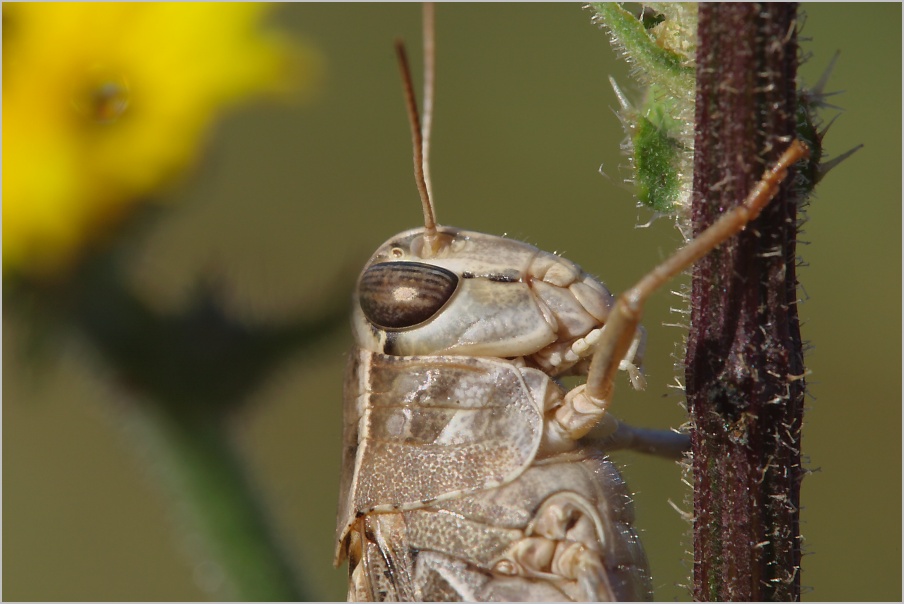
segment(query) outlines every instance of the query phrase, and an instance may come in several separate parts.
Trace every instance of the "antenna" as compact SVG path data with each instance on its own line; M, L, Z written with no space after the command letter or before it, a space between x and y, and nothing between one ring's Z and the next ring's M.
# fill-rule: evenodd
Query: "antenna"
M434 6L428 2L424 7L423 29L425 53L424 66L425 108L423 126L420 120L411 73L404 44L400 39L394 42L403 83L403 89L411 128L415 177L423 208L425 228L423 238L424 244L422 252L425 256L430 256L439 249L439 241L437 234L435 212L431 199L429 171L429 144L432 116L435 54L434 49Z
M424 112L422 126L423 173L427 191L432 207L433 193L430 172L430 141L431 137L435 84L435 7L433 2L426 2L423 6L423 25L422 23L424 54Z

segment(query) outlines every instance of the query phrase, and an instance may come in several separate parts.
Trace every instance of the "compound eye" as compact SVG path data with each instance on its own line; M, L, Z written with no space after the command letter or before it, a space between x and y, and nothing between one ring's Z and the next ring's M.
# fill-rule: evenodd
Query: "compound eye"
M367 319L376 326L392 329L400 329L414 326L431 318L443 307L456 290L459 279L454 273L436 266L414 262L387 262L373 265L363 273L359 286L359 299L362 310Z

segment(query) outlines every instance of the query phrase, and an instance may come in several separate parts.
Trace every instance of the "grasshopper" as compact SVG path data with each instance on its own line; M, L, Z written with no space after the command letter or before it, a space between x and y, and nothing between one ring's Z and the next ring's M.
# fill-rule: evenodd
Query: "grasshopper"
M773 197L791 166L808 153L806 147L795 140L744 201L658 266L616 299L603 283L566 259L512 239L437 225L431 198L428 155L432 100L433 10L425 9L425 114L422 126L403 45L396 45L412 131L415 171L424 213L424 226L397 234L376 250L358 279L352 322L356 345L350 356L345 384L342 476L338 517L336 565L349 561L349 600L603 601L652 599L652 587L646 556L634 528L631 496L606 452L627 447L677 459L688 449L688 436L672 432L635 429L608 414L617 372L625 369L634 388L643 388L644 331L639 324L645 300L666 282L745 227ZM556 379L566 375L587 375L586 382L566 391Z

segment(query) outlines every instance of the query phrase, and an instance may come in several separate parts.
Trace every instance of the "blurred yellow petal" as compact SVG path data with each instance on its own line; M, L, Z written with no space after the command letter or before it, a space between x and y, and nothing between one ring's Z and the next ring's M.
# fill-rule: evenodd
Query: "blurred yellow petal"
M315 52L290 45L279 33L265 30L260 24L270 5L238 3L221 4L183 3L7 3L3 5L3 268L41 275L53 274L73 262L85 245L136 204L149 198L197 159L206 131L225 109L256 94L292 92L310 86L319 66Z

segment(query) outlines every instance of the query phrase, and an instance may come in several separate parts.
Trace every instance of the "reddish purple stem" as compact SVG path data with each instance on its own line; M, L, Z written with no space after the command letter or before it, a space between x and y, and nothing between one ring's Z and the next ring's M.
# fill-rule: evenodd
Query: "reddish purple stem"
M799 513L801 425L805 384L802 347L797 310L796 247L798 198L787 180L776 198L745 231L700 261L693 270L691 327L686 360L686 380L689 408L695 429L692 436L694 459L694 598L698 600L800 600L800 555ZM797 44L796 4L711 3L699 7L693 223L697 234L728 208L738 205L795 135Z

